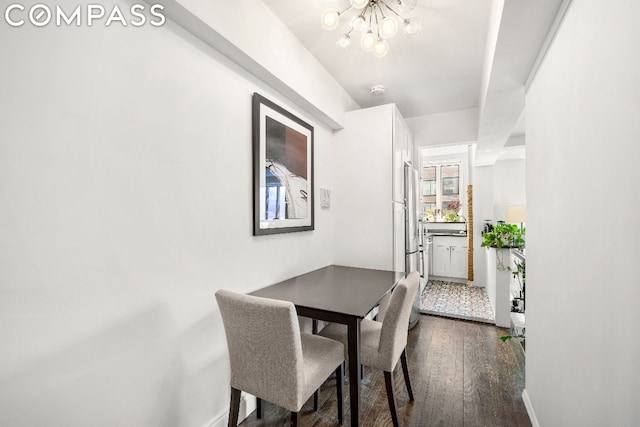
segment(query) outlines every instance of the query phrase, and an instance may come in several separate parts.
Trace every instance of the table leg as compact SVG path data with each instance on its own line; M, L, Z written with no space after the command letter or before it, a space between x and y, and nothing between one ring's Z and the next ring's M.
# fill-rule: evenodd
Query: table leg
M359 422L360 416L359 412L360 390L360 327L361 319L357 318L352 318L348 324L348 345L350 393L351 419L351 427L359 427Z

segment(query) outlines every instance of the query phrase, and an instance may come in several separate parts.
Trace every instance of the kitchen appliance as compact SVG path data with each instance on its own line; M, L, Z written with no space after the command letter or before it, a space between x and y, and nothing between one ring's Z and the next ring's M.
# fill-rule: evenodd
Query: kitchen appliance
M409 162L405 162L404 167L404 223L405 237L404 241L405 257L405 275L413 271L419 270L420 230L420 225L418 219L418 199L419 183L418 172Z
M418 171L413 166L410 162L404 162L404 244L405 266L405 274L418 270L423 278L424 272L424 258L423 249L421 245L421 236L423 235L422 224L419 220L419 207L418 203L420 187ZM420 286L411 313L409 323L409 329L413 328L418 322L420 313L419 306L420 297L422 286Z

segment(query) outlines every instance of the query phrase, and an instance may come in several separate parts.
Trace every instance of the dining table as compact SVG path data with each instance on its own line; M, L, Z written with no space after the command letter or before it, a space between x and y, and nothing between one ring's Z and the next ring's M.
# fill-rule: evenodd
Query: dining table
M345 324L348 332L348 346L347 344L351 418L351 427L360 426L360 328L361 322L393 288L398 281L404 277L404 273L366 268L331 265L297 276L254 291L250 295L293 302L298 315L316 320Z

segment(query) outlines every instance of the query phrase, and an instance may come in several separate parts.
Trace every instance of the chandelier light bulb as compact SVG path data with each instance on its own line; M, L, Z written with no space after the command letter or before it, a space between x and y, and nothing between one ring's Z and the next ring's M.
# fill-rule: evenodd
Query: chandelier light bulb
M397 21L394 17L388 16L381 21L379 27L380 31L380 35L384 38L388 38L392 37L397 33L398 29L398 25Z
M361 48L366 52L370 52L374 49L377 40L374 34L370 31L369 31L364 34L363 35L361 39Z
M417 2L417 0L396 0L397 6L399 11L405 13L411 12L416 6Z
M338 25L339 19L339 14L336 10L332 9L327 9L322 12L321 19L321 23L324 29L334 29Z
M350 0L350 4L356 9L361 9L368 5L369 1L370 0Z
M351 44L351 40L349 35L346 34L336 42L336 45L341 48L345 50L349 48Z
M357 15L359 16L354 17L352 21L352 25L355 30L361 33L363 33L369 30L369 26L366 19L361 15Z
M422 26L420 22L420 21L415 18L408 18L410 19L405 19L404 24L404 29L403 27L404 34L408 35L409 36L415 36L420 33Z
M388 52L389 46L387 41L382 39L378 39L374 46L373 52L376 57L381 57L385 56Z

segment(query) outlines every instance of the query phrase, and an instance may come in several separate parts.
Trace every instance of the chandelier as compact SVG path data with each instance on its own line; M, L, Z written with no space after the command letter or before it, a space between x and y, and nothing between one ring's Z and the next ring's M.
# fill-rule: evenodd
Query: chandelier
M417 0L349 0L350 6L341 11L334 9L327 9L322 12L321 23L324 28L329 30L334 29L338 26L341 16L350 10L361 10L351 20L346 32L335 44L342 49L348 49L351 44L351 39L354 32L360 34L360 46L366 52L371 52L378 57L382 57L386 55L389 49L388 39L394 36L402 24L404 34L411 36L417 35L421 29L421 22L413 17L404 17L400 14L407 14L415 8Z

